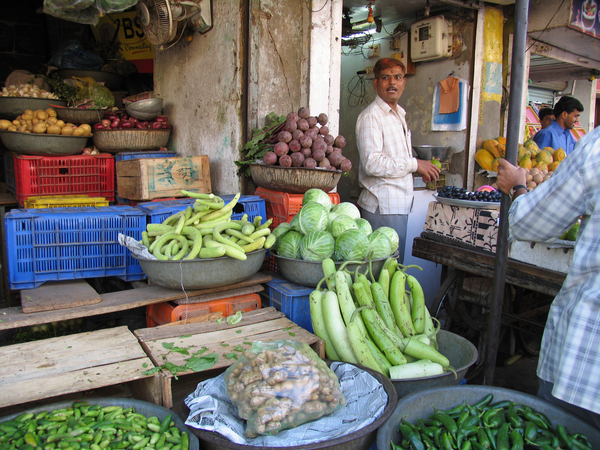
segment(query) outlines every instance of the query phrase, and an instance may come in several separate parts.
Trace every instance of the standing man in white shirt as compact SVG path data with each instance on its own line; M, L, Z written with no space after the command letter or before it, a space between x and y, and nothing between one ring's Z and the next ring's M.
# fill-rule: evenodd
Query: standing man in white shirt
M399 236L399 262L403 264L408 220L413 201L413 178L412 173L416 172L422 176L424 182L435 181L439 176L440 169L429 161L419 160L412 156L411 135L405 119L406 111L397 104L406 86L405 68L401 61L390 58L382 58L375 65L373 83L377 93L375 100L359 115L356 126L357 144L360 158L359 171L359 183L362 189L358 200L362 216L369 221L374 229L383 226L394 228Z

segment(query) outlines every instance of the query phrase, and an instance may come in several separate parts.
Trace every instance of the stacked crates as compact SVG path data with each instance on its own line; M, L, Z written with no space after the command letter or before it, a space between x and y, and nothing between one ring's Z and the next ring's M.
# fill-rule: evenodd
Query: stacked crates
M280 311L289 319L301 327L313 333L313 328L311 319L309 295L314 291L314 289L291 282L283 278L278 278L277 276L273 276L271 281L266 283L266 289L262 296L266 298L263 304L264 307L271 306Z

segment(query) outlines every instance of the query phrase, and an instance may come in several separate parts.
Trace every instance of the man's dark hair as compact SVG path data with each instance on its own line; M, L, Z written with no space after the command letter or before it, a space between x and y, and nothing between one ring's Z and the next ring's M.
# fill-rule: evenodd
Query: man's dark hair
M554 105L554 114L557 119L563 112L567 112L569 114L576 110L580 112L584 112L584 107L580 101L573 97L569 96L564 96Z
M554 109L549 107L546 107L539 110L539 118L541 122L546 116L555 114L554 113Z
M400 61L396 59L392 58L383 58L378 60L375 65L373 70L375 78L380 79L381 73L384 69L388 69L394 67L400 67L405 75L406 71L404 64Z

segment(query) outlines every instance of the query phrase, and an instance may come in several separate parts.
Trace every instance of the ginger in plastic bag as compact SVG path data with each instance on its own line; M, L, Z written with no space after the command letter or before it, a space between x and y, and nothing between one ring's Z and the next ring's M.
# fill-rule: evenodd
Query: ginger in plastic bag
M99 84L91 77L73 77L78 88L77 97L77 106L82 106L84 105L89 108L112 108L115 104L115 100L111 91L106 87Z
M345 405L346 401L341 391L337 377L327 365L307 344L289 340L279 340L267 343L259 342L254 343L252 349L244 351L241 360L229 367L225 373L225 381L227 394L238 410L239 416L247 421L245 436L251 438L261 435L274 435L283 430L293 428L331 413Z

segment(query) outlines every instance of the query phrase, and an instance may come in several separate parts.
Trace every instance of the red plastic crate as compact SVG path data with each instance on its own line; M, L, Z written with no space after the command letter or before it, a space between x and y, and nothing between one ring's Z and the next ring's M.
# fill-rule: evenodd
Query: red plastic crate
M22 207L28 197L35 196L83 194L93 197L103 197L110 202L114 202L115 163L113 155L105 153L97 155L52 156L14 155L14 163L16 186L16 199Z
M269 190L260 187L256 189L255 194L265 199L267 217L273 219L271 230L283 222L290 222L299 211L302 204L303 194L293 194ZM332 203L336 205L340 203L340 198L338 193L328 193Z
M147 327L153 327L159 325L197 317L204 315L221 311L225 317L235 314L238 311L247 312L261 308L261 299L257 293L240 295L201 303L193 303L182 305L178 305L172 302L167 302L149 305L146 312L147 322Z

